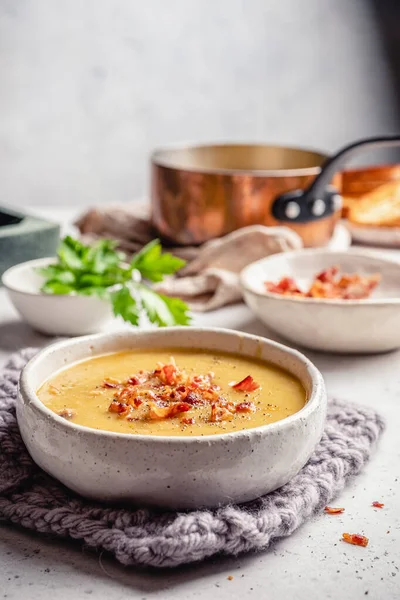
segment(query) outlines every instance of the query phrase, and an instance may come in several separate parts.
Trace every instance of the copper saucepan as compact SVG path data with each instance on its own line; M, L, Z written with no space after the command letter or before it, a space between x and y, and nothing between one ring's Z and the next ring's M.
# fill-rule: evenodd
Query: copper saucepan
M199 244L252 224L275 225L285 225L296 231L301 236L306 247L325 246L329 241L340 216L341 198L338 192L341 186L341 176L340 171L350 158L361 149L379 146L386 147L400 144L400 136L387 136L362 140L344 148L329 159L325 154L310 150L275 146L235 144L211 145L156 150L152 156L152 183L151 196L153 224L164 238L182 245Z

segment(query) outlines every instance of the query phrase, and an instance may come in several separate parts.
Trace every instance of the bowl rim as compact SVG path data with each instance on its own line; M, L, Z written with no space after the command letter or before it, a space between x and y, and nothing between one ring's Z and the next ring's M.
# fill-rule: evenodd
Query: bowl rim
M374 233L378 231L386 234L390 233L394 233L398 234L400 230L400 225L392 226L383 226L370 224L366 224L358 223L354 222L349 219L346 219L346 228L347 228L372 232Z
M239 278L240 285L243 290L261 298L277 301L285 301L309 305L350 307L359 306L372 306L395 305L400 304L400 297L388 298L344 299L309 298L288 296L272 293L274 292L261 292L253 288L249 283L248 279L250 270L258 265L261 265L282 255L290 256L330 255L333 257L336 255L351 255L356 258L369 259L377 264L395 267L399 270L400 276L400 263L394 259L384 258L374 254L374 251L362 251L350 248L346 251L309 248L306 249L296 250L283 253L274 254L258 260L246 266L240 273Z
M5 289L13 292L17 292L24 295L37 297L42 296L51 297L51 295L42 293L39 289L37 293L25 291L15 286L10 283L9 278L19 270L23 271L26 268L50 264L58 259L55 257L42 257L19 263L9 268L3 273L1 277L1 281ZM68 297L67 295L59 297Z
M121 338L121 348L113 352L122 351L126 347L125 340L138 334L144 335L148 334L156 336L161 333L161 337L166 336L170 329L187 336L188 327L171 327L159 330L151 330L142 329L135 331L123 331L90 335L60 341L45 347L29 361L22 370L19 381L18 394L38 413L49 422L53 421L60 427L66 431L81 433L89 436L104 437L119 440L137 440L160 444L164 443L187 444L199 443L209 445L211 441L227 441L233 438L240 438L247 437L253 433L258 434L280 430L287 428L294 422L302 418L306 418L316 410L321 403L327 405L325 385L322 375L315 365L301 352L270 339L225 328L207 327L190 327L191 333L200 333L221 334L249 339L277 349L291 356L306 367L311 381L311 391L307 400L303 407L295 413L278 421L252 428L219 434L184 436L173 436L130 433L121 433L88 427L71 422L63 418L44 405L38 397L30 382L31 373L35 370L38 363L47 359L49 354L62 351L76 345L85 344L90 348L90 344L102 341L106 342ZM107 354L100 352L93 355L88 355L84 360ZM79 361L70 361L64 368L72 365ZM155 347L163 347L162 343L154 343Z
M233 175L238 176L250 174L255 177L272 177L309 176L316 175L320 172L322 163L329 158L329 153L313 148L303 147L281 144L266 144L261 142L229 141L219 141L221 142L199 143L180 143L161 146L153 150L150 157L150 161L153 166L183 172L198 173L214 175ZM214 167L197 167L179 166L178 162L173 164L169 162L166 155L171 152L202 149L206 148L227 147L244 147L248 146L268 148L283 149L318 155L321 159L321 164L310 167L302 167L286 169L238 169Z

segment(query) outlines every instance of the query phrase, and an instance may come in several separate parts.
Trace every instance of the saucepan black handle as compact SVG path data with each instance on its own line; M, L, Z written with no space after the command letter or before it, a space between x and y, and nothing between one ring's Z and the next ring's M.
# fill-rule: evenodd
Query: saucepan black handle
M349 160L363 150L374 148L386 148L400 146L400 134L396 135L366 138L353 143L343 148L325 161L320 172L309 186L303 190L295 190L282 194L275 199L272 208L273 215L277 220L293 223L303 223L318 220L334 213L341 206L341 198L338 192L330 183L336 172L342 170Z

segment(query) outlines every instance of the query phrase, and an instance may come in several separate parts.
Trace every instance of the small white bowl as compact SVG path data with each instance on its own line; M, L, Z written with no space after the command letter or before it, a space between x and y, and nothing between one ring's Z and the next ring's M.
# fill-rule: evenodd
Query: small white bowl
M101 299L93 296L51 295L41 293L40 289L44 281L43 277L37 272L38 268L47 266L55 262L55 258L43 258L22 263L8 269L2 276L2 282L7 291L11 301L23 319L33 328L38 331L49 335L72 336L83 335L98 332L114 318L110 305Z
M385 247L400 248L400 227L385 227L365 226L356 224L349 221L345 221L346 226L349 233L354 241L360 244Z
M346 252L310 249L273 255L251 264L242 271L240 278L245 301L257 316L272 330L290 342L315 350L339 353L375 353L393 350L400 347L400 264L389 260L378 258L370 254L351 249ZM343 272L365 274L380 273L382 280L370 298L363 300L336 300L305 298L294 298L266 292L264 282L269 281L277 282L284 276L292 277L301 285L309 285L317 273L333 265L339 265Z
M85 337L55 344L43 350L27 364L22 373L17 402L17 417L22 437L32 457L41 468L81 495L101 501L117 501L182 509L213 506L252 500L285 484L304 466L322 435L326 412L326 392L321 374L309 360L298 352L269 340L228 330L177 327L163 330L122 332ZM290 371L302 381L307 393L307 402L300 411L280 421L256 428L218 435L179 437L113 433L81 426L65 420L44 406L35 393L47 378L60 369L77 361L101 354L136 348L158 348L197 348L233 352L245 356L261 358Z

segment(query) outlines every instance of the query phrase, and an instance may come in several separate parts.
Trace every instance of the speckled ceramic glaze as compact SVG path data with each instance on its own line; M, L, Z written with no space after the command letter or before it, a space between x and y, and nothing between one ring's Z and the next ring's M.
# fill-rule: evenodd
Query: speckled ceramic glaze
M245 301L258 317L272 330L292 343L315 350L343 353L372 353L389 351L400 347L400 263L379 257L371 251L349 250L345 252L312 249L278 254L260 260L246 267L240 275L241 285ZM343 272L365 275L377 273L381 275L381 281L370 298L361 300L342 300L288 297L266 292L264 282L269 281L277 282L283 277L288 276L294 278L303 288L307 288L316 275L323 270L337 264Z
M163 330L139 331L95 335L59 343L42 350L24 369L21 376L17 405L17 417L23 440L36 463L71 489L87 497L103 501L122 501L136 504L180 508L209 507L252 500L283 485L303 467L321 437L326 413L326 392L321 374L309 360L298 352L266 339L221 329L172 328ZM184 437L165 437L124 434L95 430L69 422L52 412L39 401L35 390L54 372L74 362L105 353L136 348L167 347L196 348L233 352L270 361L298 376L307 391L308 401L302 410L280 421L257 428L219 435Z

